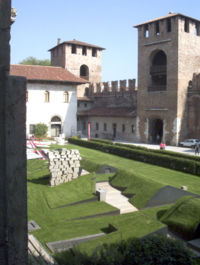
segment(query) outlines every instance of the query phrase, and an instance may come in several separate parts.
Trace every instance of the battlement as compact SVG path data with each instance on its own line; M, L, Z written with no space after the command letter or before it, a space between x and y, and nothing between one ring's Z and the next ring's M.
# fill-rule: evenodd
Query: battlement
M136 91L135 82L137 80L133 79L128 79L130 80L124 80L105 82L95 83L91 83L90 82L89 87L86 88L85 92L85 96L92 96L96 97L109 96L122 96L125 94L130 94L135 92Z

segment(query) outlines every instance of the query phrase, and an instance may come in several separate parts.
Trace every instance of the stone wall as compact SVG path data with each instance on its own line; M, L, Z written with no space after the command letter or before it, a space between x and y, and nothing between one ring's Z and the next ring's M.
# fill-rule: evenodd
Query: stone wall
M80 154L78 150L74 150L60 149L62 150L57 150L50 152L48 152L49 164L49 168L51 176L50 177L50 186L57 186L63 183L65 183L73 180L79 177L80 167L80 162L81 158Z

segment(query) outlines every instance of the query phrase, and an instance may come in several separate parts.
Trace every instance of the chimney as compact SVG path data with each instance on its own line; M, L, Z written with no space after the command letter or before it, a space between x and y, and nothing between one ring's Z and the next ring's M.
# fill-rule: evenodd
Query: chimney
M59 37L57 40L57 45L59 45L61 41L61 39Z

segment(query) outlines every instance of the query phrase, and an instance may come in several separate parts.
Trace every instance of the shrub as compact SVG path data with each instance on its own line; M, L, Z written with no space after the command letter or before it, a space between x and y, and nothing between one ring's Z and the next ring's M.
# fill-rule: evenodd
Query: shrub
M76 249L72 255L70 252L61 253L56 255L58 261L60 265L77 265L81 264L96 265L119 265L123 264L130 265L156 265L154 264L164 265L168 264L173 265L195 265L197 264L194 258L189 250L185 248L182 242L172 239L161 236L151 236L151 237L140 239L130 239L126 241L122 241L119 243L109 244L111 245L105 244L94 252L90 257L86 254L82 253Z
M69 138L68 141L75 144L86 147L102 151L108 153L131 159L160 166L180 171L197 175L200 175L200 164L198 161L194 161L192 160L179 157L176 157L168 155L160 155L159 153L155 153L150 151L135 149L126 146L122 146L110 144L101 143L96 141L87 141L79 139Z
M34 135L37 137L45 137L47 135L48 127L46 124L42 123L37 123L39 124L35 124L34 129Z

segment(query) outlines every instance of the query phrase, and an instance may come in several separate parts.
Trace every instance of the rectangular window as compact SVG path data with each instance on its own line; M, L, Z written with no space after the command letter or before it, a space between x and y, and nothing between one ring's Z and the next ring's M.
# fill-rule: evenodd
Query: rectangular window
M49 91L45 91L45 101L47 104L50 100L50 95Z
M122 131L124 134L125 130L125 124L122 124Z
M149 38L149 33L148 24L146 24L144 28L144 34L145 38Z
M97 57L97 49L96 48L92 48L92 55L93 57Z
M99 125L100 124L96 123L96 130L99 130Z
M68 92L65 91L63 97L63 99L64 103L68 103L69 101L69 96Z
M72 54L76 54L76 45L74 44L72 44L71 51Z
M86 108L87 107L87 103L84 103L84 107Z
M86 130L86 123L87 122L83 121L83 130Z
M107 125L108 124L104 123L104 131L107 131Z
M82 55L86 56L87 54L87 47L83 46L82 49Z
M34 124L30 124L29 127L29 134L34 134L35 125Z
M169 17L167 20L167 32L171 32L171 19Z
M185 18L184 25L184 31L188 33L189 33L189 19L187 18Z
M155 24L155 35L159 36L160 34L159 22L157 21Z
M131 132L134 133L135 133L135 126L133 125L131 125Z

